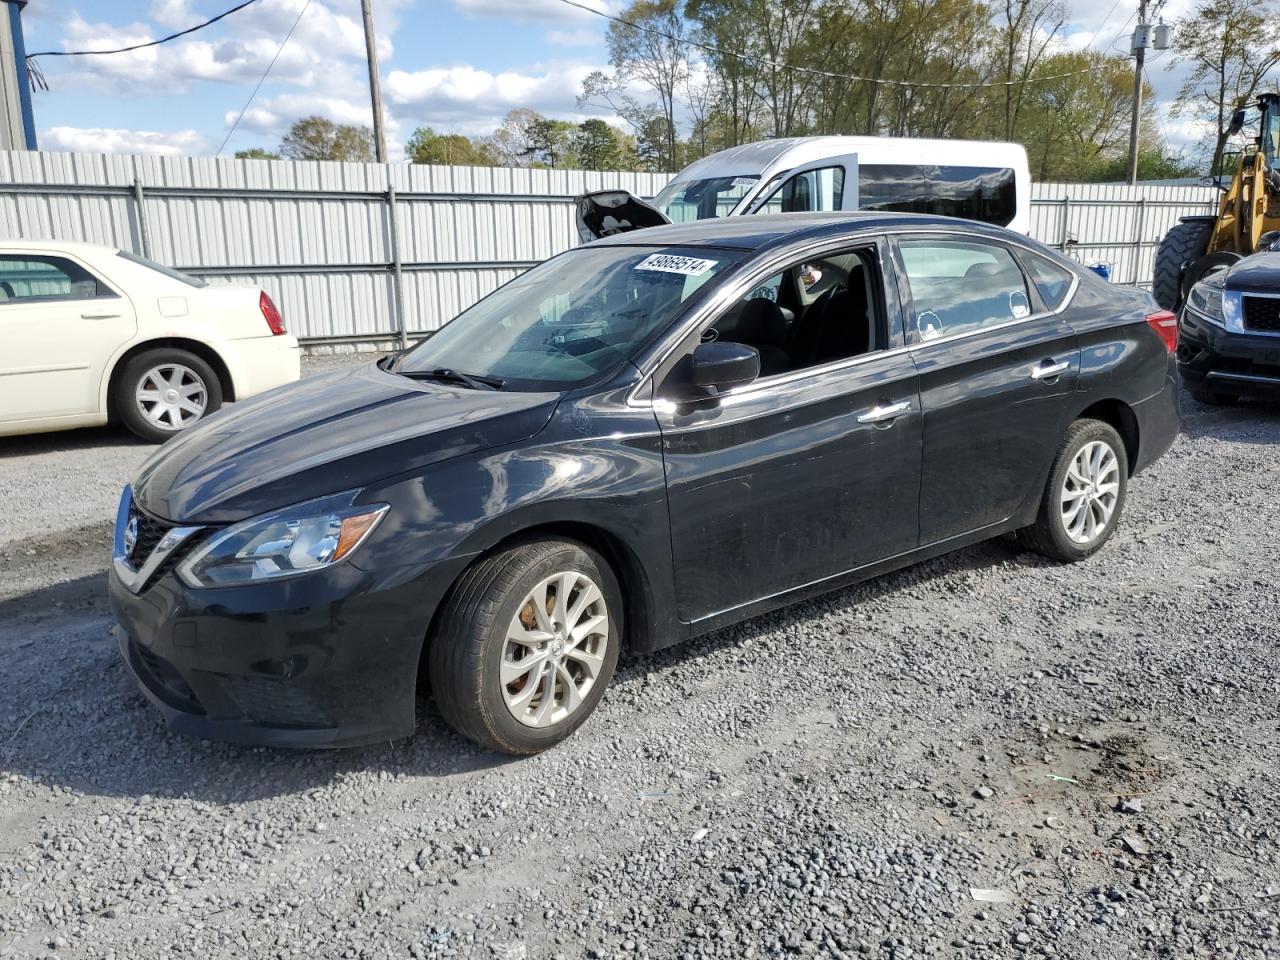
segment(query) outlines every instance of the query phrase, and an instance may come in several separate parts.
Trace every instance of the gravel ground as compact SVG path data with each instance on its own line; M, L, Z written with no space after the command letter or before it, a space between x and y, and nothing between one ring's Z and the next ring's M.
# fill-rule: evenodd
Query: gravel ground
M808 955L894 957L1280 957L1280 668L1275 527L1280 523L1280 410L1252 405L1213 411L1188 402L1186 433L1165 458L1133 484L1121 530L1101 554L1081 566L1055 566L998 540L650 656L626 658L598 713L570 743L518 762L482 752L452 734L425 700L415 739L346 753L291 753L214 744L170 735L116 663L102 574L115 491L145 452L114 433L23 441L0 450L0 489L10 505L0 549L0 893L0 957L705 957Z

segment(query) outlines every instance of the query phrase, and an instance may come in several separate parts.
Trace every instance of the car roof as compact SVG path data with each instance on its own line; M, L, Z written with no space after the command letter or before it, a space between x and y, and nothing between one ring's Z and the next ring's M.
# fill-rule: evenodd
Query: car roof
M29 252L78 252L82 254L102 253L115 254L120 249L112 246L74 241L46 240L20 240L0 240L0 253Z
M786 241L808 237L819 239L825 236L839 237L854 231L907 228L936 227L953 231L959 230L989 237L1010 237L1010 231L975 221L924 214L838 211L749 215L706 219L646 228L619 234L594 242L589 246L712 246L745 250L758 250Z

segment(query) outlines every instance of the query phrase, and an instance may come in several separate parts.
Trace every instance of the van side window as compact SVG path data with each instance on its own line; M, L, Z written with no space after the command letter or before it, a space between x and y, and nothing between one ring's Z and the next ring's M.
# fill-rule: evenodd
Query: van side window
M959 217L1005 226L1012 221L1016 213L1016 174L1011 168L877 164L859 164L859 210L921 213Z
M115 292L82 267L72 261L62 257L31 254L0 255L0 304L91 299L116 296Z
M1032 311L1026 280L1021 268L1008 249L994 244L946 239L905 239L898 242L914 308L917 337L922 341L964 333L1029 317Z
M887 338L882 279L875 247L859 247L796 263L756 285L748 294L724 310L702 334L702 339L740 343L755 347L760 355L762 377L773 376L854 357L884 348Z
M759 213L770 213L832 211L840 210L844 186L844 167L836 166L804 171L785 180L754 212Z

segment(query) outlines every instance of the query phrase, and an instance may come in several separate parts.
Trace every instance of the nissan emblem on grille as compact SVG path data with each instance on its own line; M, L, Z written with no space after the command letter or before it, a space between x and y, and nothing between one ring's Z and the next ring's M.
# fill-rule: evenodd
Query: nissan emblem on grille
M138 517L134 515L129 518L124 534L124 540L123 542L125 554L132 559L133 553L138 541L139 525Z

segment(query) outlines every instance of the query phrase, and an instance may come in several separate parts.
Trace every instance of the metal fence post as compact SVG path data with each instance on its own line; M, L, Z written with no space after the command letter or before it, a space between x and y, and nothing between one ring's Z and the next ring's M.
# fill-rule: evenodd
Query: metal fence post
M1140 285L1139 272L1142 259L1143 235L1145 224L1145 215L1146 199L1144 195L1137 200L1137 207L1134 246L1134 260L1131 283L1136 286Z
M146 215L144 188L140 178L135 177L132 188L138 227L140 251L144 257L151 258L151 247Z
M1058 246L1059 251L1065 255L1067 250L1069 235L1069 213L1071 200L1069 195L1064 195L1062 199L1060 240Z
M397 212L397 196L394 184L389 182L387 194L389 242L391 256L394 318L400 349L407 348L407 321L404 309L403 284L403 272L399 240L399 232Z

